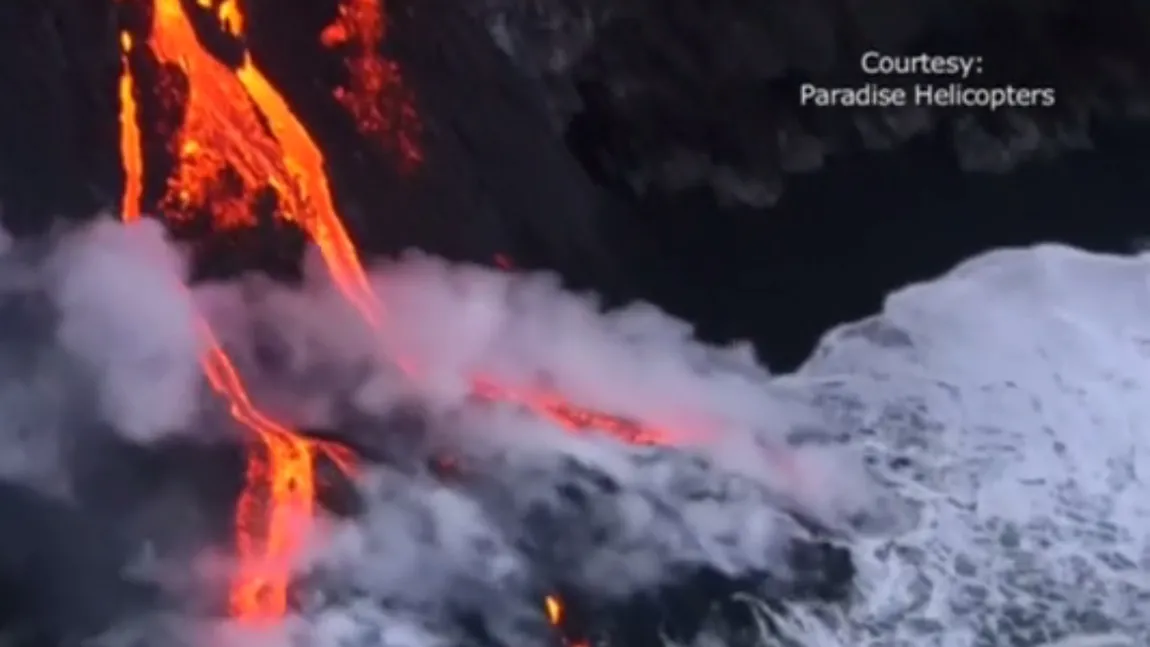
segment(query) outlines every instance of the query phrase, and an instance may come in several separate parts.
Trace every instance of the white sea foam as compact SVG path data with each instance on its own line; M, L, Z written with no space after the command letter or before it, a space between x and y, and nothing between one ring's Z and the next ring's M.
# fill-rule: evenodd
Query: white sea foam
M777 381L791 396L805 399L825 414L828 426L865 451L876 473L899 492L913 511L902 531L858 542L861 594L833 640L807 636L812 645L969 647L1150 644L1150 256L1113 257L1045 244L1034 248L994 251L965 262L941 278L892 293L879 316L832 330L800 371Z

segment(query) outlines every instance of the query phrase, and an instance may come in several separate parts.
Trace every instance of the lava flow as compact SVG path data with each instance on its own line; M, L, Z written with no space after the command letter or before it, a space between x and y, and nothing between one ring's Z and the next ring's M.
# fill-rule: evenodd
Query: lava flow
M142 149L140 132L137 123L138 117L135 96L135 82L129 71L128 55L131 51L133 44L132 37L126 32L121 34L121 44L122 48L121 63L125 73L121 75L119 86L120 112L120 152L125 174L126 184L123 197L122 216L127 222L139 219L140 201L142 194L142 178L143 172L141 154Z
M286 612L290 569L305 540L307 527L314 514L316 489L314 471L315 458L322 452L344 471L352 467L347 451L339 445L309 439L267 417L252 404L235 369L221 347L209 336L210 344L204 360L205 376L213 389L227 399L232 417L254 433L261 446L248 459L245 486L236 508L236 545L240 559L238 576L230 591L229 600L231 613L241 620L275 620Z
M239 573L229 593L230 614L241 620L266 620L279 618L286 612L290 565L300 549L315 506L314 460L319 452L327 455L341 468L350 470L351 462L340 446L308 439L262 414L252 403L230 359L205 326L207 349L202 365L209 385L228 402L232 418L251 431L258 444L248 458L244 488L237 505L235 523ZM224 186L218 179L225 168L239 173L249 191L259 187L255 180L282 181L286 187L298 187L288 173L291 160L281 160L274 139L248 136L237 128L259 126L259 121L230 70L201 50L178 0L160 1L154 9L149 49L163 63L178 65L190 78L220 79L228 83L192 83L189 89L184 124L172 143L177 153L177 174L168 182L167 206L208 208L219 226L225 228L252 221L245 191L231 199L221 199ZM140 134L136 119L135 84L126 60L134 42L126 32L121 40L124 51L124 72L120 81L121 115L121 151L127 182L122 213L127 222L138 218L143 166ZM298 192L281 194L287 213L299 213L309 205Z
M349 78L345 86L335 88L334 96L352 116L360 133L384 146L398 148L403 168L412 168L424 160L416 139L422 127L412 97L404 84L397 64L378 55L384 37L386 17L379 4L380 0L349 0L339 6L336 18L321 32L321 43L329 49L346 51L345 65Z
M167 141L175 163L159 207L170 217L189 218L206 212L217 232L255 224L257 197L270 191L277 197L276 215L299 226L317 246L339 291L384 340L383 307L372 290L356 250L337 213L328 182L324 157L285 99L255 65L248 51L235 69L224 64L204 49L180 0L153 0L152 21L146 43L148 52L165 68L180 71L186 79L182 123ZM299 549L315 505L314 458L323 452L347 470L351 463L339 447L310 440L263 415L253 404L225 352L206 329L209 348L202 363L209 385L229 402L231 415L251 432L258 444L249 459L245 487L236 510L236 541L240 559L239 574L230 591L230 612L240 620L276 619L286 613L289 565ZM360 123L360 133L377 134L402 126L383 117L397 112L379 105L398 94L399 72L376 52L383 33L383 16L378 0L344 0L337 20L323 31L323 44L353 49L348 86L335 95ZM670 435L622 418L573 406L554 394L510 391L485 380L475 380L474 395L485 400L512 402L571 429L596 428L636 444L674 441ZM126 179L122 214L128 221L139 217L144 165L137 111L137 89L128 59L134 41L128 33L122 35L124 67L120 85L122 161ZM235 0L197 0L201 8L213 10L221 28L243 43L245 17ZM401 151L408 160L423 159L412 135L400 134ZM398 111L409 124L416 121L413 105L405 99ZM547 611L559 608L557 599L548 598ZM396 359L415 378L410 363Z

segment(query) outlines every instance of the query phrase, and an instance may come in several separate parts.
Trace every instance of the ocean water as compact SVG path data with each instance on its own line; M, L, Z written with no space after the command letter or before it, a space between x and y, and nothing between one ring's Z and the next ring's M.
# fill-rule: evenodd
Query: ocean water
M786 626L795 643L812 647L1141 647L1150 640L1150 256L1122 257L1093 254L1062 246L992 251L964 262L942 277L890 293L879 315L831 330L801 369L776 381L776 386L819 412L833 441L862 450L874 475L897 495L900 522L854 542L861 577L854 601L842 612L799 609ZM777 644L778 637L764 637L764 644Z

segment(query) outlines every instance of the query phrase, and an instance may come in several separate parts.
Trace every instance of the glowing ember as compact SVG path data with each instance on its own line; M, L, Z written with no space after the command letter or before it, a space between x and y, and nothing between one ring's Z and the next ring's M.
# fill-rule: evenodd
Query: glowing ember
M213 10L214 5L215 14L219 22L230 35L238 37L244 33L244 17L235 0L196 0L199 6L209 11Z
M556 596L549 595L545 597L545 609L548 620L553 626L558 626L562 623L563 617L563 608L561 602Z
M277 199L277 215L298 225L317 245L337 287L371 327L383 334L382 306L372 290L356 250L335 209L322 153L285 100L246 54L237 68L229 68L203 49L180 0L156 0L147 47L164 68L181 71L187 80L182 123L168 141L176 165L161 203L166 213L181 219L205 212L217 230L254 225L256 199L271 192ZM307 439L265 416L254 406L227 355L206 330L210 342L203 369L212 388L229 402L231 415L251 432L257 444L249 457L245 487L236 510L236 543L240 559L239 574L230 592L231 614L245 620L275 619L286 613L289 565L303 543L315 504L314 459L321 452L346 471L352 469L353 461L344 448ZM323 31L322 40L326 46L346 48L351 81L336 94L365 135L395 134L407 162L421 159L408 126L419 123L393 64L384 62L378 52L385 25L378 0L346 0L335 22ZM598 428L631 443L665 443L676 438L625 418L576 407L550 392L514 392L479 379L473 385L477 398L518 404L569 429ZM124 69L120 84L122 161L126 178L123 211L125 221L139 218L143 169L134 80L126 58L134 43L128 34L123 35ZM213 12L223 28L242 42L245 18L236 0L197 0L200 7ZM386 108L390 93L401 95L398 121ZM548 616L562 617L558 598L547 598ZM414 376L411 364L396 360Z
M334 96L353 118L360 133L372 140L397 149L405 168L412 168L424 159L417 140L422 127L411 96L403 83L397 63L381 57L380 50L385 30L385 16L378 0L346 0L338 6L338 15L321 33L321 42L325 47L342 50L349 78L346 85L335 90Z
M549 595L544 598L544 609L549 623L558 630L561 635L565 619L563 602L557 596ZM565 647L588 647L588 643L584 641L572 641L564 640Z

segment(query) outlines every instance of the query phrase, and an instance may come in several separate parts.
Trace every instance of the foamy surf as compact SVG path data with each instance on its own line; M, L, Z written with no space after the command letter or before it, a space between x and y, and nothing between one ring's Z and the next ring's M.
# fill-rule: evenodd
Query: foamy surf
M861 539L856 544L860 567L859 596L834 636L846 644L862 646L917 645L967 647L1148 644L1150 635L1150 491L1150 299L1150 258L1101 255L1045 244L1034 248L994 251L964 262L945 276L892 293L879 316L829 332L806 366L778 383L825 414L829 426L867 454L873 473L897 493L911 512L902 516L905 528L886 537ZM805 644L824 647L837 644L812 630Z

